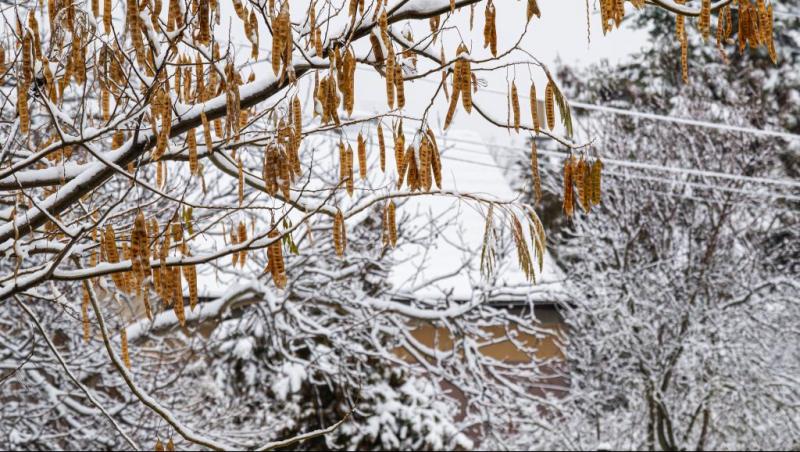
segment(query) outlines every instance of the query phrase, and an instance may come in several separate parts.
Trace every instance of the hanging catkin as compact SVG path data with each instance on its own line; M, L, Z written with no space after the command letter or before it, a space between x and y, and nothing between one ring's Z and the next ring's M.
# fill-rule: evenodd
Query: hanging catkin
M488 0L486 5L485 14L485 19L483 35L484 37L484 48L489 47L493 56L497 57L497 34L495 22L496 14L496 10L492 0Z
M103 22L104 30L105 34L109 34L111 31L112 19L112 4L111 0L104 0L103 7Z
M367 168L366 147L366 143L364 138L361 132L359 132L357 144L357 149L359 164L359 173L362 180L367 178Z
M189 292L190 308L193 312L198 302L198 295L197 280L196 267L193 263L182 267L184 278L187 282Z
M334 219L333 226L333 239L335 251L337 256L342 257L344 254L346 247L346 229L343 216L341 210L337 209Z
M122 328L120 332L121 350L122 358L126 368L131 369L131 362L129 354L126 328Z
M592 174L592 180L593 184L592 195L592 199L591 201L593 205L599 205L601 202L601 177L603 164L599 158L594 161L591 168Z
M282 249L280 234L274 226L267 236L274 240L268 247L268 269L270 270L275 286L282 289L286 287L287 278L285 272L285 264Z
M571 217L573 215L574 201L573 187L572 168L573 168L572 161L575 157L572 157L565 160L564 169L564 182L563 205L563 210L567 217Z
M539 171L538 158L538 151L537 151L535 139L531 138L531 167L533 184L534 192L534 197L535 203L539 203L542 199L541 180Z
M704 41L707 41L710 33L710 26L711 4L711 0L702 0L700 16L698 22L698 27L702 34Z
M377 128L377 136L379 148L379 154L380 168L382 172L385 172L386 154L385 144L385 140L382 127L379 121Z
M400 65L395 65L395 73L394 78L395 88L397 103L397 108L401 109L405 106L404 83L404 77L402 69Z
M345 175L346 179L346 190L348 195L352 197L354 190L354 173L353 168L354 158L352 146L348 142L345 156L346 158L346 163L345 167L346 173Z
M182 292L181 272L179 268L174 267L170 267L168 271L170 275L170 287L172 290L171 298L173 302L173 309L179 322L182 327L185 327L186 322L185 315L184 302Z
M197 175L198 171L198 158L196 136L196 129L192 127L187 133L186 144L188 149L189 155L189 163L190 173L193 175Z
M548 80L545 92L545 109L547 125L551 131L555 126L555 114L554 107L555 109L554 89L552 80Z
M247 233L247 229L246 225L244 221L240 221L238 225L237 234L237 244L244 244L248 239ZM239 252L239 258L238 256L239 265L243 268L246 262L247 256L247 247L243 247Z
M537 136L540 131L540 122L538 112L538 102L536 93L536 89L533 81L531 84L529 97L530 103L530 108L532 120L532 124L535 132Z
M517 89L514 81L512 81L511 90L511 104L513 115L513 125L517 133L519 132L520 124L520 110L519 99Z

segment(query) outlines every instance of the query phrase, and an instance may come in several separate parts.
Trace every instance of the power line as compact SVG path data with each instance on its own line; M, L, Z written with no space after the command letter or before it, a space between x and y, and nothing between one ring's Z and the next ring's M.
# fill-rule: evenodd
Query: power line
M602 158L603 164L617 166L648 170L662 171L681 174L725 179L749 183L776 185L785 186L791 188L800 189L800 182L789 180L737 175L726 173L678 167L674 167L606 158ZM517 147L448 136L437 135L436 139L441 143L445 144L449 141L457 143L467 144L489 148L501 149L522 155L526 154L524 150ZM565 152L541 149L537 149L539 154L548 156L565 157ZM480 162L472 162L484 165L502 167ZM794 195L779 195L775 196L782 196L794 199ZM330 132L325 132L326 135L341 137ZM463 148L459 151L474 152L481 152L468 150ZM373 133L369 133L370 139L377 137Z
M746 182L780 185L800 189L800 182L781 179L774 179L750 176L744 176L704 170L697 170L688 168L674 167L606 158L602 158L603 164L610 164L618 166L652 170L656 170L700 176L721 178ZM441 142L451 141L488 147L498 148L518 152L524 152L516 147L492 143L469 140L461 138L436 136ZM552 150L537 149L540 154L552 156L558 156L563 157L566 153Z

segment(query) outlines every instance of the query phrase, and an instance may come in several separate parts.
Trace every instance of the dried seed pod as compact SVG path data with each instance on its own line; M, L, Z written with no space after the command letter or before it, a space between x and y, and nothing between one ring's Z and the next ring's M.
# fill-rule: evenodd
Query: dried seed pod
M389 237L389 241L392 247L396 247L397 239L396 214L396 207L393 201L390 201L387 207L387 217Z
M379 149L379 153L380 167L382 172L385 172L386 155L385 142L384 136L381 124L379 121L377 128L377 132Z
M519 99L517 89L515 84L516 83L512 81L510 98L513 115L513 125L516 131L519 132L520 124L520 112Z
M363 135L359 132L357 144L357 148L359 164L359 173L362 180L367 178L367 168L366 147L366 143Z
M545 92L545 109L547 125L551 131L555 126L555 110L554 112L555 105L554 92L554 88L552 80L548 80Z
M334 219L333 226L333 239L336 255L340 257L344 256L344 254L346 247L346 228L343 216L341 210L337 209Z
M531 167L535 201L537 203L541 202L542 197L541 180L539 171L538 158L535 140L531 138Z

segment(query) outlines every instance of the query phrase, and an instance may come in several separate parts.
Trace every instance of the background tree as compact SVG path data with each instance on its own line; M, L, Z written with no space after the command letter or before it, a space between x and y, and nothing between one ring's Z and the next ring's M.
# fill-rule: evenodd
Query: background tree
M797 91L797 16L776 16L776 42L784 42L777 66L772 66L767 52L732 53L698 47L699 34L689 30L689 84L682 82L679 46L664 34L674 26L674 20L656 12L647 12L636 21L654 32L653 46L619 67L603 64L580 72L561 70L567 96L586 103L706 122L699 126L608 113L602 109L578 120L596 141L575 159L600 157L604 164L601 205L585 216L576 184L575 220L552 224L553 252L568 275L569 304L563 309L570 334L565 350L571 369L570 392L561 411L566 433L540 439L554 447L662 449L790 448L797 446L799 385L795 377L800 361L795 347L798 292L796 236L800 187L796 181L798 140L715 128L719 124L798 133L795 122L797 103L777 100L792 98ZM544 211L560 208L564 179L546 170L542 186L552 194L544 196ZM515 165L531 198L529 154ZM542 144L541 163L561 165L552 149Z

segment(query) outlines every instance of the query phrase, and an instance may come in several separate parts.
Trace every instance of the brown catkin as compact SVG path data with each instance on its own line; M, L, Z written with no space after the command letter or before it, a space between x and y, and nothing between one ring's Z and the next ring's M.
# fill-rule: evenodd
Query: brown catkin
M268 235L268 237L274 240L268 247L268 268L271 273L274 283L277 287L282 289L286 287L287 278L285 272L285 265L279 231L273 227L273 229Z
M354 153L351 145L348 142L346 153L346 190L348 195L352 197L354 190L354 170L353 172Z
M301 103L299 97L295 96L292 101L292 107L293 121L295 136L300 139L302 132L302 118Z
M357 144L357 149L359 164L359 175L362 180L367 178L367 167L366 146L366 142L361 132L360 134L359 132Z
M396 247L397 239L396 214L396 207L393 201L390 201L387 207L387 214L388 232L389 242L392 247Z
M181 326L185 327L186 322L185 315L184 302L182 292L181 272L179 268L175 267L172 267L167 270L170 275L170 287L172 290L171 298L173 302L173 309L178 319Z
M337 209L334 219L333 226L333 239L335 251L337 256L342 257L344 254L346 247L346 229L343 216L341 210Z
M535 139L531 139L531 167L535 201L537 203L541 201L542 197L541 180L539 171L538 158L538 151L537 151Z
M399 64L395 66L395 72L394 79L396 96L397 104L397 108L401 109L405 106L404 83L404 77L402 69Z
M511 100L513 116L513 124L516 132L519 132L520 124L520 112L519 99L517 89L515 84L512 80L511 91Z
M709 36L710 30L711 1L712 0L702 0L701 7L700 18L699 16L698 26L702 34L704 41L707 41Z
M573 214L573 206L574 200L572 171L573 167L572 162L573 157L565 160L564 169L564 183L563 206L563 210L567 217L571 217Z
M537 98L535 85L531 82L530 93L530 107L532 122L533 127L536 134L540 133L540 122L538 112L538 102Z
M382 127L379 121L377 128L378 141L379 149L379 154L380 168L382 172L385 172L386 154L385 144L385 140Z
M83 338L86 343L90 342L90 322L88 310L90 303L90 297L88 289L88 282L84 281L82 285L83 291L82 301L81 306L82 320L83 334Z
M435 135L429 126L425 132L431 149L430 167L433 177L433 181L440 190L442 188L441 159Z
M182 267L184 279L186 279L188 285L190 304L190 308L193 312L198 302L198 294L197 281L196 266L192 264L193 265L187 265Z
M555 126L555 109L554 88L552 80L549 80L545 92L545 109L547 125L551 131Z
M484 32L483 30L484 38L484 48L489 47L493 56L497 57L497 34L495 22L496 16L496 10L492 0L488 0L486 6L485 13Z
M18 94L17 103L19 118L19 127L21 135L25 135L29 132L30 118L28 110L28 86L24 83L19 83L17 87L18 89Z
M248 240L246 224L242 221L238 223L237 238L237 244L243 244ZM238 259L240 267L244 267L247 257L247 252L246 247L239 251L239 257Z
M688 40L685 36L680 42L681 46L681 73L682 79L685 84L689 84L688 69Z
M197 175L198 171L198 155L197 151L196 130L194 127L187 132L186 144L189 152L189 163L190 173L193 175Z
M121 348L121 352L123 361L127 369L131 369L131 362L129 354L126 328L122 328L120 332Z
M594 161L591 168L592 174L592 181L593 183L591 204L595 205L599 205L601 202L601 177L603 164L599 158Z
M112 4L111 0L104 0L103 7L103 23L105 34L109 34L111 32L112 20Z

